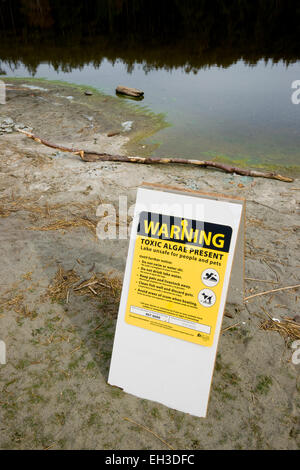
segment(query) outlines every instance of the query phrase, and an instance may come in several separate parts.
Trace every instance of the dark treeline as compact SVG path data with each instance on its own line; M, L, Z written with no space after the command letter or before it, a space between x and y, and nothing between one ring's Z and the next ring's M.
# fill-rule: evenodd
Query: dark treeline
M183 67L188 71L195 71L202 67L214 65L226 67L240 59L250 64L254 64L261 59L276 61L282 60L287 64L299 59L298 43L300 18L300 4L293 0L113 0L0 0L0 59L12 66L22 61L33 74L40 62L50 62L55 68L66 71L92 63L97 67L105 57L112 61L120 59L126 63L129 70L137 63L143 63L145 69Z

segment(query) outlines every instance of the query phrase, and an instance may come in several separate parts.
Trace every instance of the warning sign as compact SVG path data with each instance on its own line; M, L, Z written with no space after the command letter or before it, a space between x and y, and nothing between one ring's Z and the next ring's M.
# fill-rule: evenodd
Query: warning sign
M243 297L242 281L244 270L244 230L245 200L236 197L144 183L138 190L116 329L108 383L122 388L125 392L160 403L177 410L201 417L206 415L218 343L226 300L240 301Z
M136 236L131 276L126 309L125 320L129 324L205 346L211 346L213 343L231 240L232 230L230 226L211 223L201 220L194 220L145 211L140 213Z

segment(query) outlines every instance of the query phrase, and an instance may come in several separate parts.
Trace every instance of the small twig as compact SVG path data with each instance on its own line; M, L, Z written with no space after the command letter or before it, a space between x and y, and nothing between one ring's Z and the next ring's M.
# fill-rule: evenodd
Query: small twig
M300 286L300 284L298 284L298 285L282 287L283 288L274 289L267 291L255 294L252 295L244 298L244 301L248 300L255 297L265 295L271 293L280 291L290 289L299 288Z
M99 325L95 327L92 331L95 331L101 328L105 321L105 318Z
M274 322L273 318L272 317L266 310L263 306L262 308L263 312L269 317L269 319L273 321Z
M89 282L91 283L83 284L73 289L75 291L79 290L86 287L91 287L89 286L94 285L100 282L97 281L99 280L94 280L96 281Z
M97 292L90 286L88 286L88 289L92 291L91 292L95 294L96 296L97 294Z
M225 316L232 319L233 317L230 313L226 312L225 311L224 316Z
M287 323L290 323L294 325L295 326L300 328L300 324L296 321L288 317L286 317L285 320Z
M54 334L53 332L47 340L49 345L50 344L51 344L53 340Z
M70 352L70 354L72 354L81 348L81 343L79 346Z
M42 450L48 450L54 446L56 444L54 443L45 448Z
M234 324L223 329L222 329L221 333L222 333L235 327L236 326L237 326L241 323L239 322L238 322Z
M266 280L259 279L253 278L245 278L245 280L253 281L262 282L277 284L278 284L278 281Z
M144 429L153 435L168 447L169 449L174 450L176 449L174 448L160 437L154 432L145 426L136 422L130 418L124 417L123 419L129 422Z
M105 284L98 281L98 284L102 286L107 288L111 288L111 286Z

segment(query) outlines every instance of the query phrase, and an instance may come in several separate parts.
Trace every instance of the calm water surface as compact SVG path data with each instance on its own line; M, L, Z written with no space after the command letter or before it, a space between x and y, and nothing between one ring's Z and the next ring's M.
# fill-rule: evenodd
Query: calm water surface
M300 165L300 106L292 103L292 82L300 79L300 67L294 42L296 31L290 32L288 25L282 30L282 21L287 3L275 2L278 10L272 8L273 20L267 11L262 13L245 2L249 18L246 22L241 14L244 3L239 1L240 9L224 10L220 18L211 12L207 2L199 2L199 8L195 6L198 2L186 2L186 8L176 1L178 11L171 18L167 14L159 21L155 0L149 8L147 23L137 26L133 31L135 9L128 11L128 2L118 1L119 14L114 10L105 17L102 6L107 4L104 0L93 3L98 5L98 15L108 32L105 40L96 36L98 23L94 20L95 36L91 35L86 43L79 28L85 24L78 26L78 34L70 39L60 25L53 33L57 21L55 14L63 15L59 2L53 2L57 6L41 12L40 23L49 23L46 29L41 27L32 12L24 20L24 12L14 11L15 16L14 27L10 32L12 42L0 45L0 69L9 76L55 79L92 86L109 94L115 94L115 88L119 84L140 88L145 92L145 99L134 104L146 107L157 113L164 113L169 126L148 139L146 143L156 144L154 155L179 156L189 158L223 158L246 164L296 166ZM201 29L201 20L193 22L196 12L200 13L209 26ZM36 22L33 36L32 25L24 32L24 22L29 24L33 17ZM124 43L120 35L118 41L109 40L124 28ZM165 28L164 36L159 36L156 30L157 22ZM23 37L16 33L18 22L22 23ZM174 30L180 26L179 40L173 40ZM216 26L224 30L219 38L215 38ZM147 28L151 30L155 43L143 40L150 37ZM195 34L191 38L187 33L193 26ZM239 25L231 30L228 25L235 22ZM143 1L131 3L138 9ZM80 22L78 14L72 21ZM47 40L43 47L43 40L47 35ZM185 21L190 26L184 29ZM257 33L260 23L261 33ZM251 32L251 20L254 28Z

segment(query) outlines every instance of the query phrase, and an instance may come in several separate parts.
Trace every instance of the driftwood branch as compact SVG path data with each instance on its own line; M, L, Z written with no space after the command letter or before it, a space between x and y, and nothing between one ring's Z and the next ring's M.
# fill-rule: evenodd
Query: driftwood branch
M293 178L288 177L272 172L264 172L255 170L239 168L218 162L213 161L195 160L180 158L144 157L119 155L115 155L106 153L92 152L81 149L70 148L49 142L33 134L23 130L19 129L17 130L37 142L52 148L79 155L83 161L89 162L102 161L111 161L148 164L165 164L169 163L180 164L187 164L204 167L210 167L222 170L228 173L235 173L243 176L260 177L279 180L285 182L290 182L294 181Z
M117 86L116 91L117 93L134 97L143 97L144 93L143 91L135 88L131 88L124 86L119 86L121 85Z

